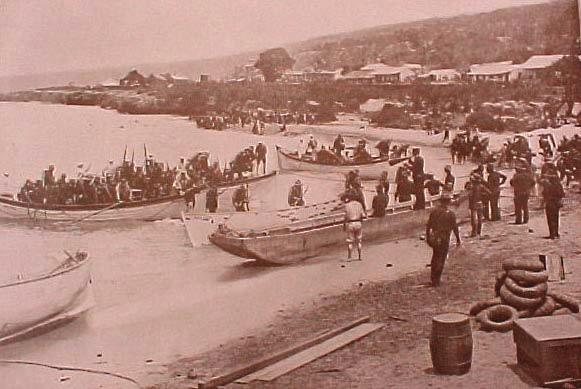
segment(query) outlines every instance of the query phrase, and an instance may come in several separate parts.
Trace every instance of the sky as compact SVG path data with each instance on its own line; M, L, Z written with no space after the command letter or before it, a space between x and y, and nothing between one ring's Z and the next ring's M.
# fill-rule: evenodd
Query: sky
M442 17L483 12L499 8L540 3L545 0L192 0L188 1L168 0L0 0L0 76L47 73L58 71L88 69L209 58L274 47L318 36L382 25L436 17Z

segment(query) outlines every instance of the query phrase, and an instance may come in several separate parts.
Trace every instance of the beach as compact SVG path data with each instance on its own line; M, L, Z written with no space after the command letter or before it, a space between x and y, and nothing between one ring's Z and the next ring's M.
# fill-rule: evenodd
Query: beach
M86 250L93 259L93 286L96 306L80 319L42 335L0 347L0 359L24 360L105 370L129 376L143 385L151 385L164 380L168 364L189 356L198 355L245 336L264 331L282 311L309 306L321 298L341 293L363 283L395 279L422 268L430 251L417 239L366 246L365 255L371 259L362 266L340 267L346 253L340 247L326 254L289 267L273 268L255 266L205 243L193 249L180 221L167 220L153 223L122 223L105 227L88 223L57 230L40 225L18 225L4 222L0 225L2 248L0 259L5 268L15 270L2 275L3 281L15 279L18 274L36 274L53 266L63 257L62 250ZM160 160L175 164L180 156L188 156L199 150L207 150L222 163L242 148L262 141L269 146L269 169L276 169L273 145L278 144L291 149L297 145L297 137L280 135L256 136L235 130L220 132L196 129L192 122L183 117L124 115L94 107L77 107L30 103L1 103L0 112L4 125L1 131L7 148L0 156L0 167L11 175L7 186L15 192L27 177L37 177L49 163L55 164L58 172L73 174L79 161L98 173L111 158L121 162L125 145L139 164L143 159L143 145ZM0 365L0 375L15 388L30 388L42 384L45 388L62 387L61 376L69 377L65 384L71 387L86 387L87 383L109 387L131 387L131 383L108 376L83 373L63 373L53 369L32 366ZM251 205L281 208L286 205L288 186L295 177L282 174L265 183L261 193L251 193ZM343 184L340 177L320 178L300 176L314 188L306 197L307 204L336 197ZM447 150L425 148L425 155L437 175L449 161ZM364 183L369 202L375 183ZM456 172L460 177L471 167L466 164ZM335 129L343 130L346 125L340 124Z

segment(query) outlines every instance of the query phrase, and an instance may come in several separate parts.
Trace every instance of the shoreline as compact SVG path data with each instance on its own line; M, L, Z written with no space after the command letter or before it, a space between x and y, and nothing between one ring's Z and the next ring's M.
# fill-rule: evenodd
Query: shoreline
M298 369L271 382L252 382L244 387L251 388L315 387L320 388L353 387L469 387L488 388L494 386L522 388L534 386L534 382L515 367L516 357L511 334L487 333L477 330L477 324L472 324L475 346L472 371L463 376L438 376L432 372L427 339L430 333L431 317L444 312L467 312L472 303L493 297L494 273L499 270L503 259L518 256L533 256L540 253L565 255L571 273L566 283L549 283L550 290L567 293L580 299L581 266L572 260L581 253L581 246L574 244L581 236L581 231L575 230L575 223L581 216L581 210L570 205L580 202L581 195L570 190L568 196L571 200L562 213L563 239L549 243L539 237L545 235L546 225L543 212L534 209L529 226L514 226L507 224L511 217L505 215L502 222L485 223L485 240L464 239L463 246L452 251L444 269L443 284L440 288L427 288L420 285L429 279L429 270L419 268L395 279L365 283L339 294L319 297L310 307L300 307L283 312L268 327L221 346L208 353L180 360L168 366L168 371L161 382L149 388L160 389L194 388L197 381L205 379L310 338L319 331L335 328L360 316L370 315L372 321L385 323L386 327L381 331ZM419 263L429 263L429 255L425 256ZM463 237L467 231L465 226L461 231ZM227 387L242 387L236 383ZM498 244L505 238L505 244Z

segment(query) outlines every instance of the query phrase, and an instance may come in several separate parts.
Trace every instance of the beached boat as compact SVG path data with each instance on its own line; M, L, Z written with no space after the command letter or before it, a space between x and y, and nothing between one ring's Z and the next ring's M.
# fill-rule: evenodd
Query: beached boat
M57 205L30 203L0 196L0 219L71 222L84 221L98 222L113 221L149 221L160 220L168 218L179 219L186 206L183 195L172 195L154 199L114 203L83 205ZM272 172L266 175L244 178L218 185L218 188L231 187L254 182L273 177L277 172ZM202 191L207 187L197 188Z
M90 288L90 260L86 254L77 252L77 255L66 260L58 267L52 271L38 276L22 279L6 284L0 285L0 306L2 310L0 317L0 343L6 342L43 328L55 325L59 322L71 319L81 314L92 306L92 296Z
M271 264L279 265L290 264L317 255L334 248L341 247L345 244L346 234L343 230L344 213L340 212L335 213L308 220L268 228L261 230L232 230L222 225L207 238L214 244L226 251L244 258L255 259ZM412 210L412 202L394 204L388 207L386 216L379 218L369 218L363 221L363 241L369 241L379 239L395 239L413 236L424 228L430 209L440 201L440 197L436 196L426 202L426 210ZM451 208L457 208L467 199L467 195L456 195ZM459 212L458 218L464 219L469 212L463 206Z
M391 159L387 157L374 157L371 162L364 164L359 164L347 163L339 165L318 163L314 161L302 158L297 155L287 151L283 150L280 146L276 146L279 169L290 171L305 171L321 173L339 173L344 175L353 170L359 170L359 174L361 178L370 180L375 179L379 179L383 171L389 171L394 169L394 165L409 158L401 158Z

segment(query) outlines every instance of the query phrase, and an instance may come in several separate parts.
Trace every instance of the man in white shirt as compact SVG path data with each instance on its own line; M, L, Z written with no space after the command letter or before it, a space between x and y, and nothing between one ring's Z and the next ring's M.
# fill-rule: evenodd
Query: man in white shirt
M352 251L354 242L357 246L358 256L358 260L361 260L362 242L362 220L367 218L367 214L360 202L355 200L352 194L348 193L342 196L345 203L345 210L344 229L347 233L348 255L348 260L351 260Z

